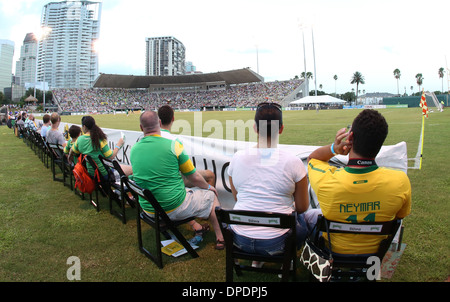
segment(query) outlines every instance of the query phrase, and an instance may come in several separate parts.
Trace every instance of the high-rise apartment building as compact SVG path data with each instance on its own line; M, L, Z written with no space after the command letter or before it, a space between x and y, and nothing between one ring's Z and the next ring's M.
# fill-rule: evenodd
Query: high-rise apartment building
M11 88L12 78L13 59L14 53L14 42L9 40L0 40L0 92L4 93L4 88Z
M39 41L38 69L37 73L38 77L38 81L48 82L49 88L88 88L92 87L98 75L98 55L94 50L94 44L99 39L101 12L101 3L88 1L64 1L60 2L52 2L44 6L41 21L41 27L50 29L50 34Z
M19 59L16 63L16 69L15 76L19 78L20 82L16 83L24 87L26 82L28 85L33 86L36 81L36 69L37 47L37 39L33 33L28 33L25 38L21 47L20 55Z
M195 73L196 71L196 66L194 66L192 62L188 61L185 64L185 71L187 74L191 73Z
M168 76L185 75L185 47L180 41L173 37L155 37L151 38L146 38L146 76Z

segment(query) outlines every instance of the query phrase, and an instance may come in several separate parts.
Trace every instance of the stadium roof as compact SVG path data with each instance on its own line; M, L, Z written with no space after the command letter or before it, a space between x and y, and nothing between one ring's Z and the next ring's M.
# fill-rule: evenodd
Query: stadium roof
M123 88L127 89L148 88L152 85L165 85L169 84L173 85L182 84L216 82L225 81L225 83L230 85L247 83L260 82L264 81L264 78L248 68L221 72L202 74L198 74L175 76L139 76L127 75L105 74L100 74L95 83L93 88Z

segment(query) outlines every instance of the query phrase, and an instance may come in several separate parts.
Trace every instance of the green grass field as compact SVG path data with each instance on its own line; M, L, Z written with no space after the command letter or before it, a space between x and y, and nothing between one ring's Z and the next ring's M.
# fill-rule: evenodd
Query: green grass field
M164 257L165 266L162 271L138 251L133 209L128 210L128 223L124 225L107 211L107 199L101 201L102 210L97 213L94 208L60 183L52 181L52 174L26 144L14 136L12 130L3 125L0 129L0 146L2 151L0 176L0 281L67 281L66 272L70 266L66 262L70 256L78 256L81 262L81 280L86 282L97 281L159 281L164 282L185 281L189 282L204 281L225 281L225 261L224 252L214 250L214 235L211 231L198 251L200 256L197 260L185 255L179 258ZM450 144L450 110L442 113L431 113L426 121L423 166L421 170L413 169L408 171L412 186L412 214L404 219L405 230L403 241L407 245L392 279L382 281L427 282L446 281L450 273L449 250L449 214L450 179L446 157ZM317 112L311 111L284 112L285 130L280 138L281 144L312 145L316 146L331 143L337 130L350 124L359 110L331 110ZM390 145L403 141L407 143L409 159L415 157L419 142L422 118L420 108L405 109L386 109L380 110L389 123L389 134L385 144ZM95 119L100 127L139 131L139 113L128 115L96 115ZM253 120L254 112L202 112L203 123L212 120L222 121L224 138L227 120ZM238 281L278 281L278 277L249 273L245 273ZM176 113L175 119L188 121L193 126L194 113ZM82 116L63 116L61 121L80 124ZM308 281L306 271L299 265L298 276L299 281ZM215 137L222 135L215 129L209 132L204 131L202 135L208 138L213 132ZM184 232L189 235L190 231L186 228Z
M339 128L346 127L350 124L357 113L357 110L339 110L321 111L317 114L315 110L310 111L284 111L283 118L285 129L283 133L280 137L280 144L313 145L317 146L330 143ZM409 154L412 158L417 151L421 128L421 116L418 108L413 109L401 109L381 110L389 124L389 134L385 144L389 145L397 143L400 141L406 141L408 145ZM244 122L253 121L254 116L254 112L250 111L237 111L233 112L202 112L201 117L203 128L202 137L227 138L227 133L226 121L236 121L240 120ZM95 115L96 122L101 127L139 131L139 113L135 113L128 116L124 114L110 115ZM200 113L182 112L175 112L175 122L186 121L191 125L191 135L198 135L194 130L194 114ZM81 116L62 116L62 121L72 123L81 124ZM211 121L218 121L222 123L223 135L219 134L217 129L208 130ZM179 129L173 133L182 133L185 129ZM427 126L434 125L431 117ZM247 130L246 140L250 136ZM234 137L237 138L236 132ZM442 115L446 115L445 111Z

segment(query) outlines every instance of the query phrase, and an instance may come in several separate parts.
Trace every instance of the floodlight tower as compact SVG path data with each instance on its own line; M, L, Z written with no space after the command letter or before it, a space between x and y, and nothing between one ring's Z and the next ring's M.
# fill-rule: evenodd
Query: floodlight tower
M312 39L313 51L314 67L314 75L315 91L315 96L317 96L317 82L316 65L315 54L314 37L313 26L311 27Z
M304 97L308 96L309 94L309 83L306 74L307 74L306 63L306 54L305 45L304 28L305 30L307 26L303 23L299 23L299 27L302 32L303 47L304 65L304 77L305 85L304 85L306 92L303 93ZM315 74L314 75L315 77Z

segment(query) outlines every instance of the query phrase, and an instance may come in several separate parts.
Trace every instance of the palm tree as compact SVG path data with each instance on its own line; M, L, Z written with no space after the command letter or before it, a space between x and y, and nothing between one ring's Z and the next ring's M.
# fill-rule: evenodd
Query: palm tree
M310 72L306 72L306 78L305 77L305 72L302 72L301 74L301 78L306 79L312 79L313 78L313 74Z
M439 78L441 78L442 83L442 87L441 91L443 92L444 91L443 88L443 80L444 74L445 72L443 67L441 67L440 69L439 67L438 75L439 73Z
M337 94L336 93L336 84L338 77L337 75L334 75L333 79L335 80L335 98Z
M394 76L397 80L397 85L398 95L399 97L399 80L401 76L401 73L399 69L395 69L393 72Z
M358 94L358 90L359 84L365 84L365 82L364 78L360 72L356 71L353 75L353 76L351 80L351 84L355 84L355 82L357 86L356 87L356 104L357 106Z
M419 87L419 94L420 92L420 88L423 83L423 79L424 79L422 74L421 73L417 73L415 77L416 77L416 81Z

